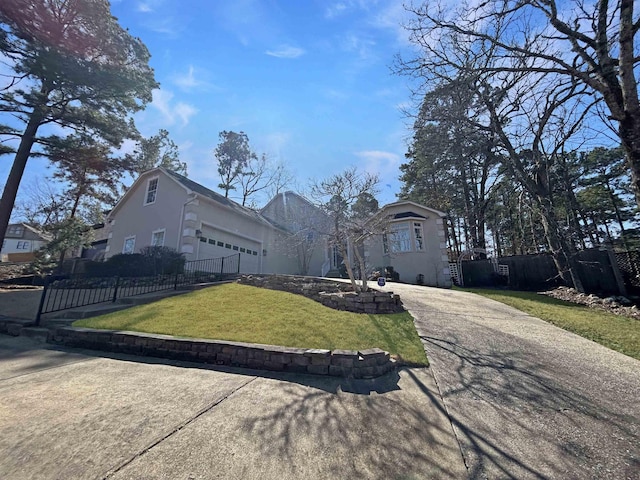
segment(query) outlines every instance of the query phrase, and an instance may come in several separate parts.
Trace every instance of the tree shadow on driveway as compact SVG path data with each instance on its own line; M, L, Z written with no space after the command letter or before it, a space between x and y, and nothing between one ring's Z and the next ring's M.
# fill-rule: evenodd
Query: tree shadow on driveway
M551 366L560 364L546 361L524 348L508 348L497 339L475 346L469 339L463 344L453 332L447 332L446 338L422 336L449 415L460 440L471 478L636 478L640 467L640 425L637 398L608 398L606 387L596 390L570 371L554 370Z

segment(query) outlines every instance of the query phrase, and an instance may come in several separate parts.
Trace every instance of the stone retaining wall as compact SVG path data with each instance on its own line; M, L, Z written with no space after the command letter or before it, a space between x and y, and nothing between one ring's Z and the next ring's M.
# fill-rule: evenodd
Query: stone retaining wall
M342 282L334 282L323 278L285 275L244 275L237 279L238 283L299 294L316 301L330 308L358 313L382 314L399 313L404 311L400 297L392 292L386 292L373 290L358 294L352 292L351 284Z
M306 349L214 340L186 339L163 335L69 327L60 327L50 333L48 341L67 346L196 362L220 365L244 367L266 370L360 378L372 378L380 376L395 368L396 362L383 350L376 348L359 351L340 350Z

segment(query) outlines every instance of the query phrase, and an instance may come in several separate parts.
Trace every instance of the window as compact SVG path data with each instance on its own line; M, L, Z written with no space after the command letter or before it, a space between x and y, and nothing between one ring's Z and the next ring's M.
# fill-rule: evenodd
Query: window
M162 230L159 230L152 232L151 246L163 246L164 244L165 231L163 228Z
M147 184L147 188L144 205L151 204L155 202L157 196L158 182L158 177L149 180Z
M17 236L22 236L24 232L24 227L21 225L9 225L7 229L7 233L8 235Z
M225 244L225 248L230 249L231 249L232 245L231 247L231 244Z
M199 241L203 243L206 243L207 242L207 238L205 237L201 237L203 236L199 237Z
M384 253L397 253L410 252L411 250L410 227L408 223L399 223L391 226L390 233L383 236L383 243Z
M423 230L422 223L418 222L414 222L413 225L414 232L415 248L416 251L423 251L424 247Z
M130 254L134 253L135 245L135 236L125 237L124 241L122 253L125 254Z
M232 248L234 251L238 251L239 249L239 247L234 245Z
M246 249L241 247L240 250L241 253L245 253L246 251Z
M208 238L208 243L212 245L215 245L216 243L216 241L215 240L210 238L209 240Z
M217 241L216 244L219 247L223 247L224 245L225 244L221 241Z
M26 241L18 241L17 244L16 249L19 250L29 250L30 242Z

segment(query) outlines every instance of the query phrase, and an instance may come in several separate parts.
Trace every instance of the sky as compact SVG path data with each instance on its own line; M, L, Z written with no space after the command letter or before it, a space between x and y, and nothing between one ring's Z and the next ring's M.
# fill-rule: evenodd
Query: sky
M135 116L136 125L144 136L154 135L162 128L167 129L180 151L181 160L187 162L189 178L215 190L219 182L213 153L221 130L245 131L256 154L265 153L272 162L283 162L296 179L293 189L304 191L311 179L321 179L355 165L359 170L380 174L380 203L394 202L400 189L399 168L407 148L410 120L403 112L410 104L410 79L392 74L394 55L411 55L407 32L400 26L407 15L400 0L188 0L112 0L112 12L123 26L146 44L152 56L150 63L161 86L153 94L153 102ZM22 185L43 177L46 161L31 158ZM0 168L2 183L8 174L11 162L3 162Z

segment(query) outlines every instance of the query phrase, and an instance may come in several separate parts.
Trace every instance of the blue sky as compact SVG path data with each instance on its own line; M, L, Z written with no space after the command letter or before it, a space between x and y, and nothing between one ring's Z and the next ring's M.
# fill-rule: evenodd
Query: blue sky
M274 162L283 162L296 179L295 190L304 191L311 179L323 178L352 166L381 175L379 202L393 202L400 188L399 165L404 161L410 122L402 112L410 103L410 78L392 75L391 66L397 54L412 55L407 33L401 26L407 14L398 0L158 0L112 0L112 14L135 36L141 38L151 52L151 64L161 85L145 110L135 115L136 124L143 136L151 136L164 127L179 147L182 160L188 163L189 178L215 189L219 182L213 150L219 141L218 133L223 130L244 131L257 154L265 153ZM19 203L35 183L51 173L44 159L30 158L18 196ZM0 166L0 186L5 182L13 157L7 156ZM131 150L134 144L128 143L123 150ZM265 199L258 199L258 205L266 203Z
M408 50L407 34L401 27L405 12L400 1L241 0L225 1L197 0L123 0L112 3L112 12L132 34L141 38L152 53L151 64L162 87L154 94L154 102L134 118L141 132L146 137L165 127L179 146L182 159L187 162L190 178L213 188L218 182L213 152L221 130L245 131L256 153L265 153L274 161L283 161L304 189L310 178L322 178L351 166L381 175L379 200L384 203L394 201L399 190L399 165L403 162L409 123L401 112L410 99L409 79L391 74L394 55Z

